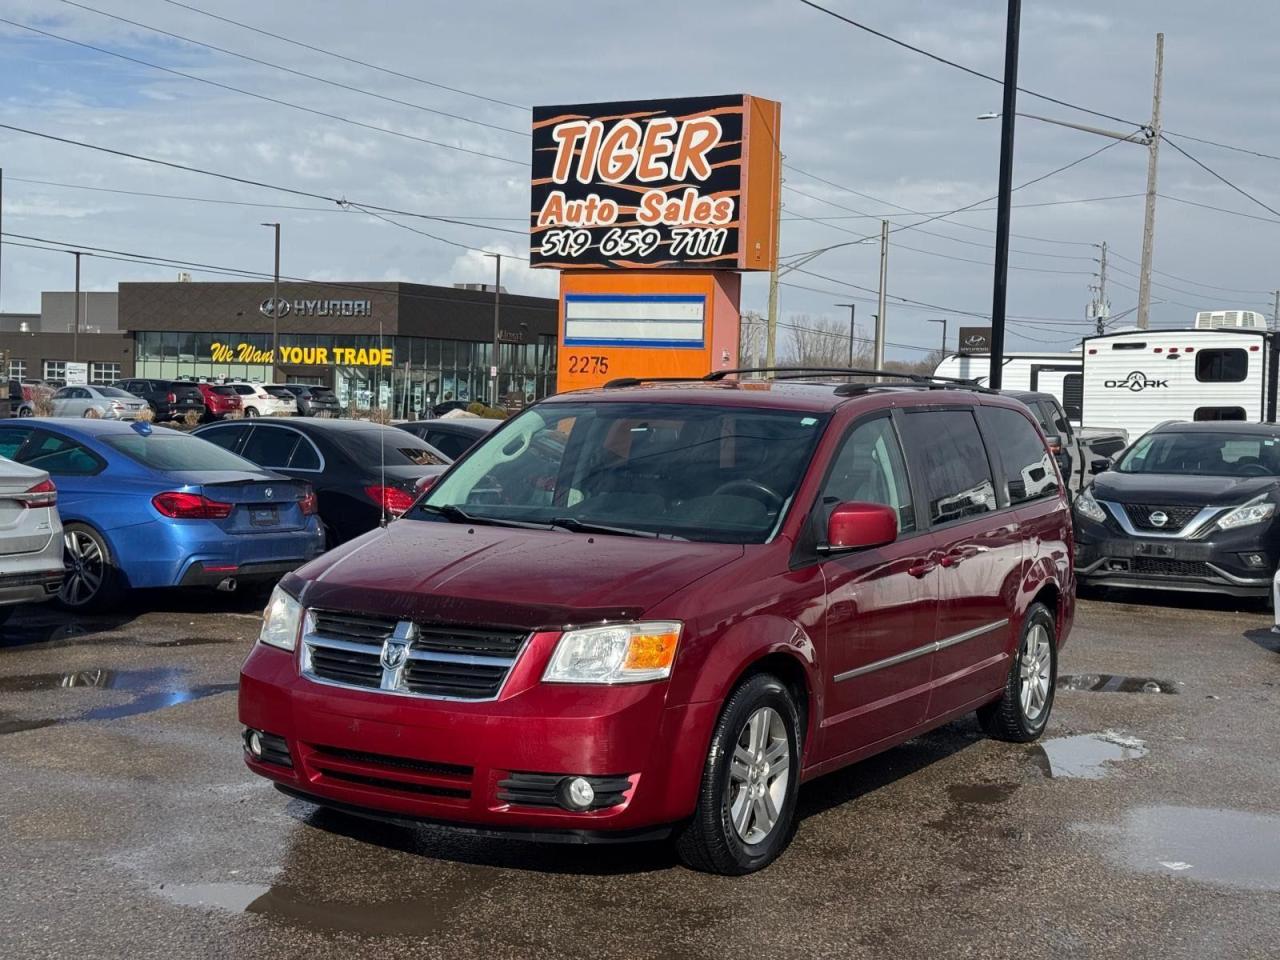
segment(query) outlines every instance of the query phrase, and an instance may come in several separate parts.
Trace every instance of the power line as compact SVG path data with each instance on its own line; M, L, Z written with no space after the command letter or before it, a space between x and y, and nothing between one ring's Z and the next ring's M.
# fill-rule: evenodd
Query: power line
M1224 292L1249 295L1271 295L1274 290L1253 290L1237 288L1228 288L1206 283L1170 273L1153 269L1152 273L1190 284ZM1140 262L1114 251L1108 251L1118 258L1136 266L1140 266ZM1194 293L1191 291L1179 291L1187 293ZM1129 276L1137 276L1129 272Z
M810 0L798 0L804 5L828 15L858 29L923 56L971 75L1004 86L1001 79L906 42L841 14ZM1098 117L1120 123L1137 126L1135 122L1085 107L1019 86L1016 90L1029 96Z
M1280 156L1267 153L1248 148L1228 144L1213 140L1166 130L1162 132L1168 136L1173 136L1182 139L1196 142L1250 155L1261 158L1280 161Z
M15 21L0 17L0 22L21 29L43 36L152 69L245 96L354 126L420 143L479 157L525 167L529 165L526 161L453 144L362 121L295 103L175 69L124 54Z
M1010 205L1015 209L1046 207L1140 198L1146 195L1142 193L1131 194L1024 203ZM892 211L888 213L863 213L844 216L838 215L802 218L811 220L824 221L863 219L889 219L898 215ZM1092 246L1090 242L1051 239L1011 234L1020 238L1036 240L1040 242L1084 246ZM962 212L971 213L994 212L995 208L987 207L974 207ZM931 215L948 211L912 211L920 215ZM955 223L951 225L981 229L985 232L995 232L984 228L976 228L971 225ZM823 200L824 203L836 205L830 201ZM786 221L791 218L783 216L781 220Z
M353 203L352 207L364 213L388 224L436 241L471 251L487 252L473 246L424 231L400 222L377 212ZM511 254L502 254L506 258L529 261L528 257Z
M296 76L399 105L408 107L450 119L528 138L531 134L526 130L512 128L433 108L302 71L169 31L115 14L72 0L60 0L65 4L174 39Z
M161 1L221 22L236 26L249 31L305 49L400 78L449 92L524 111L530 110L527 106L458 88L351 57L260 28L175 0Z
M1234 210L1205 203L1164 194L1157 194L1160 198L1178 203L1201 208L1267 223L1280 224L1280 220Z
M1192 155L1176 143L1165 137L1161 138L1178 152L1215 178L1230 188L1273 214L1280 216L1280 212L1243 189Z

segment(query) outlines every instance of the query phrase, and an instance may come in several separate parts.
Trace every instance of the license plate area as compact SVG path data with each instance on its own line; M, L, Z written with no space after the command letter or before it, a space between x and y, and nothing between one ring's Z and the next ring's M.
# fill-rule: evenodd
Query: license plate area
M270 526L275 526L278 522L278 509L274 506L266 507L252 507L250 511L250 520L252 525L261 527Z
M1167 559L1178 559L1178 552L1174 544L1141 542L1134 545L1134 556L1140 556Z

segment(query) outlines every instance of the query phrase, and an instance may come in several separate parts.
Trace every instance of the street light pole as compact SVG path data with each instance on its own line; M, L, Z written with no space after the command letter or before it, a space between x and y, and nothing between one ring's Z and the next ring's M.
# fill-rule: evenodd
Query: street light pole
M849 342L848 359L848 363L849 367L853 367L854 363L856 331L856 304L851 302L849 303L838 303L834 306L842 307L849 306L850 312Z
M75 279L73 333L72 362L78 361L78 338L80 327L81 305L80 281L81 273L81 251L72 251L75 261Z
M1007 296L1008 255L1011 207L1012 175L1015 126L1021 0L1009 0L1006 27L1005 67L1003 80L1002 129L999 171L994 269L989 386L997 390L1001 388L1005 330L1005 313Z
M494 310L493 353L490 374L492 381L492 405L497 408L499 395L500 312L501 268L502 254L489 253L484 256L495 258Z
M882 220L880 251L880 268L878 302L878 311L876 315L874 338L874 369L883 370L885 339L886 297L887 267L889 225L888 220Z
M942 326L942 338L941 349L943 354L946 355L947 345L947 330L948 318L944 316L942 319L934 318L926 318L930 322L940 323Z
M272 356L271 379L273 383L279 382L279 318L280 312L279 289L280 263L280 236L281 224L277 222L260 224L274 229L274 266L272 308L271 312L272 322Z

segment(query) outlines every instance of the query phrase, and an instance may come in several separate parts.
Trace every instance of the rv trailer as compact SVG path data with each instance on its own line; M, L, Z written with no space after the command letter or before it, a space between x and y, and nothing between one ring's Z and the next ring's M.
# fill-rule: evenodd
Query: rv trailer
M1071 352L1005 353L1002 366L1002 389L1050 393L1058 399L1071 422L1080 425L1081 365L1081 353ZM973 380L984 387L988 383L990 367L990 354L953 354L944 358L935 369L935 376Z

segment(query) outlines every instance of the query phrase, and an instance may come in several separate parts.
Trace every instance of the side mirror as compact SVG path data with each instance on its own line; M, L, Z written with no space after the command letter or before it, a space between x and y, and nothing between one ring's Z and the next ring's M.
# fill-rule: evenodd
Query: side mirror
M895 541L898 535L898 522L896 510L886 505L866 502L847 502L836 505L829 518L826 543L817 545L818 553L835 553L886 545Z
M1099 458L1091 461L1090 468L1090 473L1095 475L1106 471L1111 468L1112 461L1107 458Z
M1062 454L1062 441L1060 435L1047 435L1046 441L1049 451L1055 456Z

